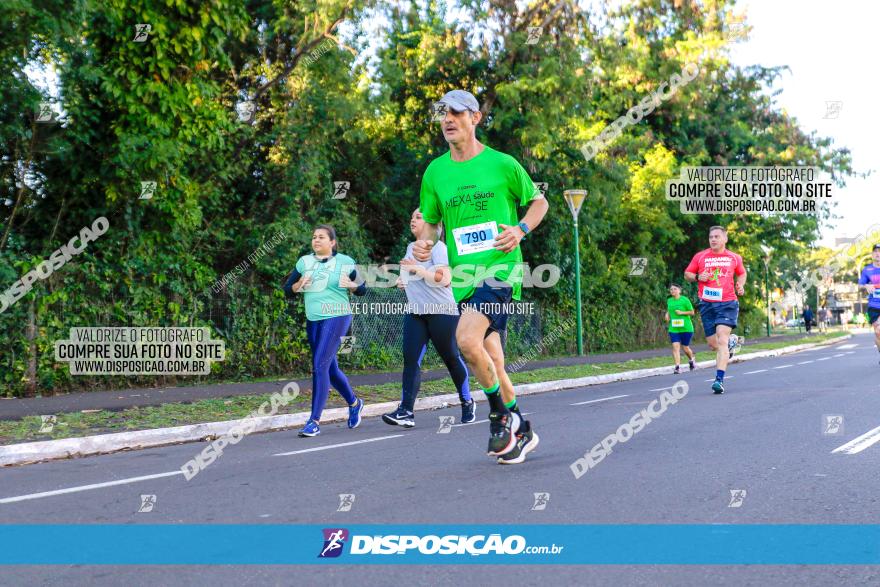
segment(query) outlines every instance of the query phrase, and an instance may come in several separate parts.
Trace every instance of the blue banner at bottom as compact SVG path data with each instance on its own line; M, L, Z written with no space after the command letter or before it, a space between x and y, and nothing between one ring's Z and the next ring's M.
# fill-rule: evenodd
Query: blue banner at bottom
M0 525L0 564L57 565L216 565L371 564L489 564L718 565L741 564L764 565L880 565L880 525L357 525L168 525Z

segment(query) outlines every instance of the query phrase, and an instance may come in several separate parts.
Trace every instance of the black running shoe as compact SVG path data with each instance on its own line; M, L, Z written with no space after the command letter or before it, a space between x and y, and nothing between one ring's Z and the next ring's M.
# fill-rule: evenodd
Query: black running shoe
M694 360L689 360L689 370L692 371L696 368L696 366Z
M402 406L398 406L397 410L391 413L382 415L383 421L391 425L398 425L406 427L414 427L414 417L413 413L402 408Z
M472 399L468 402L461 402L461 410L462 414L460 423L473 423L476 419L476 405L475 400Z
M674 374L676 374L677 375L681 373L680 366L678 365L676 365L674 369L673 375Z
M524 421L520 428L520 430L516 435L517 440L513 449L505 455L497 459L498 464L517 464L522 463L525 459L526 455L537 447L539 443L539 437L531 428L529 421Z
M487 451L489 456L501 456L510 452L516 446L516 433L519 429L520 425L520 418L513 412L502 413L496 412L489 413L490 429L490 437Z

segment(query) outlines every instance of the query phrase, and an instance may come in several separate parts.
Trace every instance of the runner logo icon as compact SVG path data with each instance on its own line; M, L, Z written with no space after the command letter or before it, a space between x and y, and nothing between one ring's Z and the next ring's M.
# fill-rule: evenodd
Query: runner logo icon
M323 547L317 558L333 558L338 557L342 554L344 545L349 536L349 530L341 528L322 529L324 537Z

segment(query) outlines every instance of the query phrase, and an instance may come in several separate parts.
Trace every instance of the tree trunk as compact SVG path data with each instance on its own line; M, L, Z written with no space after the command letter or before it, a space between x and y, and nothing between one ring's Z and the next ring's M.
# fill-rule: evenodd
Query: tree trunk
M36 334L37 330L35 320L35 303L33 295L29 303L28 312L27 340L29 341L28 350L28 363L26 375L26 393L27 397L35 397L37 388L37 379L36 370L37 361Z

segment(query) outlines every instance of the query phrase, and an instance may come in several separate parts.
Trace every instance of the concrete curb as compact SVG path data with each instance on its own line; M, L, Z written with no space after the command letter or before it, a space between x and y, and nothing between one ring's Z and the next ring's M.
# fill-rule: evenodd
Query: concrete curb
M0 466L19 465L66 458L110 453L125 450L134 450L210 439L230 434L231 430L243 424L243 419L140 431L127 432L0 446ZM671 374L669 366L570 379L558 380L515 386L516 395L527 395L572 388ZM283 430L304 425L310 415L307 411L298 413L253 418L253 433ZM736 357L731 361L736 363L761 358L772 357L807 349L828 346L851 338L851 334L833 340L819 343L806 343L773 350L750 353ZM458 395L453 393L422 398L417 400L415 407L416 411L440 409L459 403ZM363 412L363 417L375 417L397 408L398 401L366 405ZM332 408L324 411L322 422L326 423L344 421L348 416L348 408ZM700 368L714 366L715 360L698 362Z

